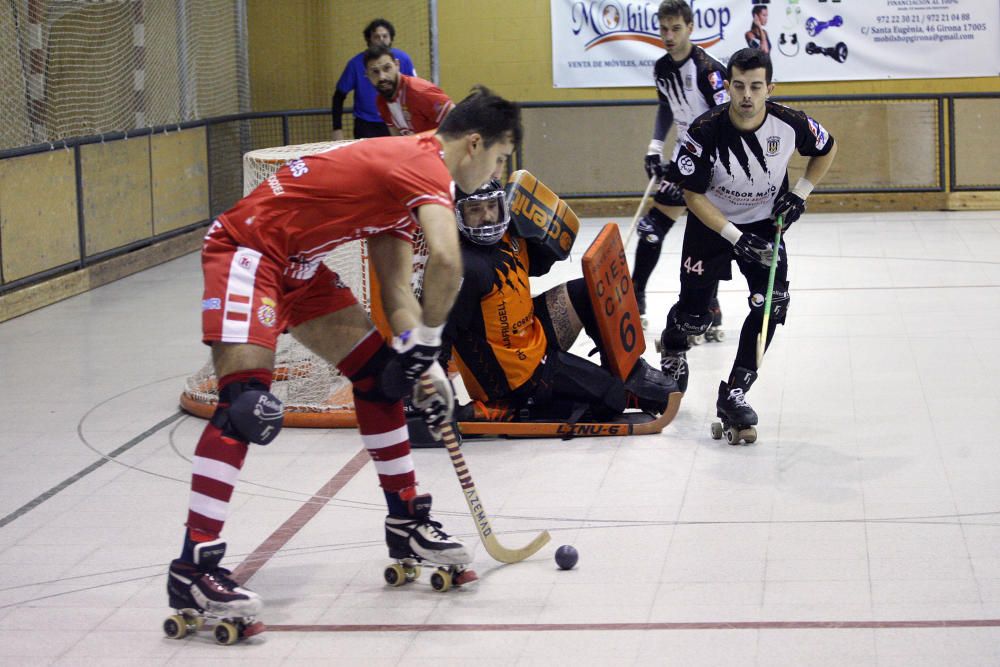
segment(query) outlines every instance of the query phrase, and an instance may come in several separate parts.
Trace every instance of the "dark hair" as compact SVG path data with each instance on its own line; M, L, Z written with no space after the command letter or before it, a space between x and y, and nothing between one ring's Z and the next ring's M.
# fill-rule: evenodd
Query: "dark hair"
M371 36L377 28L382 27L386 28L390 35L390 39L394 40L396 32L394 27L391 22L383 18L376 18L369 23L364 29L363 33L366 44L370 42Z
M727 79L731 81L734 67L742 71L746 71L759 68L764 68L766 83L770 84L772 80L773 70L772 61L768 54L757 48L745 48L737 51L732 55L728 62L727 69Z
M377 44L366 49L363 56L363 63L366 69L370 62L378 59L383 56L388 55L395 60L395 55L390 47L381 44Z
M520 143L523 136L519 104L504 99L482 85L476 85L468 96L457 104L441 123L438 133L450 138L459 138L473 132L477 132L483 137L486 148L499 141L509 132L514 144Z
M662 21L665 18L673 16L680 16L685 23L689 24L693 23L693 12L689 4L684 0L663 0L659 6L657 13L658 20Z
M752 9L752 15L757 16L763 12L768 10L768 7L765 5L755 5Z

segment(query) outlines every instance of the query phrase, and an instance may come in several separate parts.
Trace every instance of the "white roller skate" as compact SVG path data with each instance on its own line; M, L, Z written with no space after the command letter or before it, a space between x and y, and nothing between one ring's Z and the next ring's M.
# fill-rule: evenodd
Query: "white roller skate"
M408 516L387 515L385 525L386 540L390 557L397 561L384 569L384 580L391 586L399 586L416 580L421 572L421 561L438 567L430 578L431 587L440 593L478 580L477 573L465 567L472 561L471 555L462 541L449 535L442 530L442 524L429 517L432 498L430 494L420 494L408 500Z
M262 600L256 593L239 585L230 578L231 571L218 566L226 551L226 542L215 540L194 545L194 563L178 559L171 562L168 572L167 591L170 605L177 613L164 620L163 629L169 638L180 639L203 628L208 619L214 627L214 637L219 644L230 645L241 639L261 633L266 627L255 618L262 608Z

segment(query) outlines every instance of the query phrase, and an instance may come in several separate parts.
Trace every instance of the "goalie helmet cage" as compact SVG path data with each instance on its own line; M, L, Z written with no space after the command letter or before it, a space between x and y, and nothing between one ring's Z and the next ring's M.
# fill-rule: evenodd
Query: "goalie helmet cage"
M313 354L289 334L279 336L271 390L285 405L285 426L329 428L352 427L357 424L352 397L351 383L337 368ZM384 319L377 304L373 307L372 286L374 278L369 265L366 241L362 240L340 244L325 258L324 263L342 279L384 333ZM244 196L289 160L326 151L354 142L342 141L266 148L248 152L243 156ZM210 418L218 401L217 380L210 359L198 372L188 378L180 398L180 405L185 411L203 418ZM422 234L418 232L414 241L413 289L418 296L428 254Z

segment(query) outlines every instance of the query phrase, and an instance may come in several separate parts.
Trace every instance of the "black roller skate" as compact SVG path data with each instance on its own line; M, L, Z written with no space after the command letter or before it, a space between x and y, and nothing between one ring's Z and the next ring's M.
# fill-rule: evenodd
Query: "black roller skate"
M421 572L421 561L438 567L430 579L431 587L440 592L478 580L477 573L465 567L471 562L471 555L462 541L450 536L442 530L442 524L429 517L432 498L430 494L421 494L408 499L408 516L387 515L385 525L385 533L390 557L397 561L384 569L384 580L391 586L399 586L416 580Z
M667 348L661 336L660 344L657 346L661 354L661 360L660 364L662 372L667 376L673 379L677 386L677 391L685 392L688 384L689 372L688 364L686 360L686 350L672 350Z
M167 591L170 605L177 613L164 620L163 629L169 638L180 639L203 628L207 619L213 623L215 640L220 644L229 645L240 639L262 633L265 629L264 624L255 620L263 605L260 597L251 590L241 587L229 577L230 571L219 566L226 549L226 543L220 540L215 540L194 545L194 563L178 559L171 562L168 573Z
M712 322L708 329L704 335L704 342L722 342L725 338L725 333L722 329L722 315L720 305L717 298L713 298L710 307L710 312L712 316Z
M717 404L717 415L721 421L712 423L711 432L713 439L721 439L724 435L729 445L737 445L742 443L751 444L757 440L757 432L755 426L758 422L758 415L746 401L745 395L757 377L757 372L748 369L735 368L730 383L720 382Z

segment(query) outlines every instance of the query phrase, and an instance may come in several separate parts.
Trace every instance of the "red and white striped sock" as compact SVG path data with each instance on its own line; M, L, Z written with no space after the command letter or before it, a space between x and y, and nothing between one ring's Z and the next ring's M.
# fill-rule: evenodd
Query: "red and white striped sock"
M368 394L375 389L378 376L367 372L366 365L380 353L385 354L386 342L380 333L373 327L358 343L338 365L342 373L352 380L355 389L354 396L356 414L363 443L374 462L381 486L386 493L390 513L398 514L405 505L399 498L399 491L416 485L416 480L402 401L398 400L392 403L369 400L360 396L358 392Z
M246 442L224 435L222 430L210 422L206 427L196 448L192 464L192 477L187 524L189 540L198 542L218 538L228 514L230 500L248 449ZM266 369L256 369L231 374L219 379L220 396L231 383L255 380L270 388L271 372ZM220 402L216 412L229 406Z

